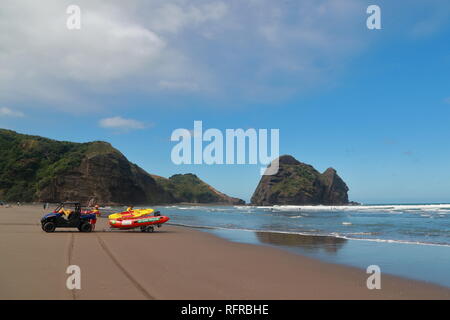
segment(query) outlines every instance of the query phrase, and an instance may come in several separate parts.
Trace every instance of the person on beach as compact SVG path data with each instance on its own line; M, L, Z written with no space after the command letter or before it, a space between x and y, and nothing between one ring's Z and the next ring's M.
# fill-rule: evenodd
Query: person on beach
M99 210L99 206L97 203L94 207L94 210L93 208L92 213L96 214L97 215L101 214L100 213Z
M91 198L88 203L88 207L93 207L95 202L95 198Z

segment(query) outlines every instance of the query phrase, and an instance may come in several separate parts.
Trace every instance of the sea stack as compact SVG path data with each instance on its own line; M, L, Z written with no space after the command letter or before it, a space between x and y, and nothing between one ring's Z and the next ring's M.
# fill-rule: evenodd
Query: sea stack
M278 158L279 164L279 170L275 175L263 176L260 181L251 199L251 205L345 205L349 203L348 198L348 188L346 184L338 175L335 169L329 168L323 173L318 172L313 166L301 162L289 155L284 155Z

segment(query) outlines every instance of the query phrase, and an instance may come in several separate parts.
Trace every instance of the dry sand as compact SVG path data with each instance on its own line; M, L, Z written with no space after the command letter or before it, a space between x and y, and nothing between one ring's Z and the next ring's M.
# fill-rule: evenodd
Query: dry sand
M49 234L42 231L38 222L44 211L40 206L23 206L10 208L0 208L0 299L450 299L450 289L397 277L382 275L382 290L368 290L366 286L367 275L365 270L326 263L266 246L233 243L204 232L173 226L165 226L151 234L129 231L107 232L107 219L100 219L97 224L96 232L87 234L65 229ZM67 290L66 283L68 265L78 265L81 269L81 290Z

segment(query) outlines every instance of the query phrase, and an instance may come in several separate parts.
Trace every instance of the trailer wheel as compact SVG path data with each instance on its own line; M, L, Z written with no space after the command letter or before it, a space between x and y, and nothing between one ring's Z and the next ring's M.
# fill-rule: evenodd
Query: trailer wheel
M42 225L42 229L46 232L49 233L54 232L56 228L56 224L54 222L50 221L48 222L47 222Z

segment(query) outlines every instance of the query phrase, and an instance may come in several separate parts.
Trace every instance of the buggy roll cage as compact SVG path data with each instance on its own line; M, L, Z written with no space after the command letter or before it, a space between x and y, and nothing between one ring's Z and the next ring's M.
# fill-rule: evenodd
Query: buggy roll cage
M68 206L74 206L75 208L74 213L81 213L81 204L78 202L61 202L54 210L53 212L59 212L63 207Z

